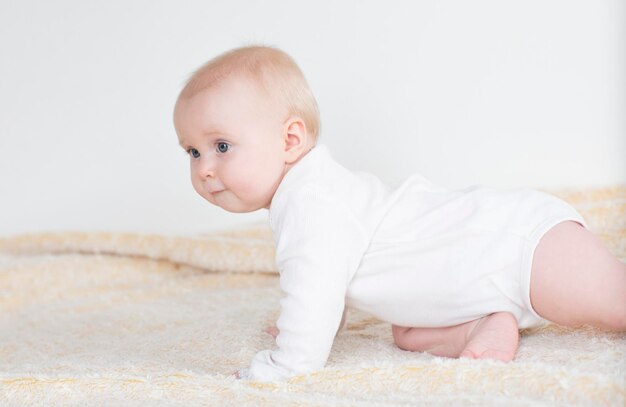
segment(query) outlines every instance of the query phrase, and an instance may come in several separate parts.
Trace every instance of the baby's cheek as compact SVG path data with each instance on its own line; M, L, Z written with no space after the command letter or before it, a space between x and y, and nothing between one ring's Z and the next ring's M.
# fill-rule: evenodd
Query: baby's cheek
M191 180L192 186L194 189L198 194L201 194L201 192L199 188L199 186L192 174Z
M249 195L259 198L267 198L273 191L272 187L276 184L277 180L275 177L269 176L269 174L257 174L249 178L246 183L247 184L245 188L249 193Z
M205 192L202 187L201 183L197 182L192 176L192 185L197 194L198 194L208 201L211 202L211 201L208 196L206 196Z

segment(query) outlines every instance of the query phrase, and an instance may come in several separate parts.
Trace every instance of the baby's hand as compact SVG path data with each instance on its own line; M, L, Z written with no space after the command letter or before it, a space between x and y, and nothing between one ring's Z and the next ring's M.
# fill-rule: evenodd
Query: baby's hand
M268 333L274 337L275 339L279 333L279 329L275 326L270 326L263 331L267 333Z
M234 372L230 375L238 379L250 379L248 371L249 372L248 368L244 368Z

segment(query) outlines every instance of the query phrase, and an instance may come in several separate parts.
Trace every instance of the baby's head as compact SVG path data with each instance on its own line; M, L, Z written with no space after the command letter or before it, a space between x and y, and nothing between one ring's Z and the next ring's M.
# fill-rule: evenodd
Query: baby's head
M180 144L190 157L192 183L195 190L209 202L232 212L247 212L269 207L274 194L286 172L316 144L320 126L319 113L316 101L300 69L288 55L276 48L256 46L235 49L218 56L201 67L193 74L179 95L174 110L174 123Z

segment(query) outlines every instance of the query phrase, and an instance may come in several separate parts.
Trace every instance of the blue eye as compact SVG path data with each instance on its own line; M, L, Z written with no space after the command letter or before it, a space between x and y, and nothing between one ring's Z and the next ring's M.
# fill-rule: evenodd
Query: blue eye
M194 148L190 148L187 152L189 154L194 158L198 158L200 155L199 151L198 150Z
M229 149L229 144L225 142L218 142L217 145L216 149L218 153L226 153Z

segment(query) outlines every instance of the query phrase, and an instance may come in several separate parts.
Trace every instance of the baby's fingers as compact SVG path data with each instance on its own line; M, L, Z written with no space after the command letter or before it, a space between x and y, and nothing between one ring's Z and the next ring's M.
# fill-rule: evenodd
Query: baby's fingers
M268 333L274 337L275 339L278 334L279 334L279 330L276 326L272 326L265 329L264 332Z
M252 378L250 374L249 373L249 369L247 368L243 368L230 375L233 376L237 379L239 379L248 380Z

